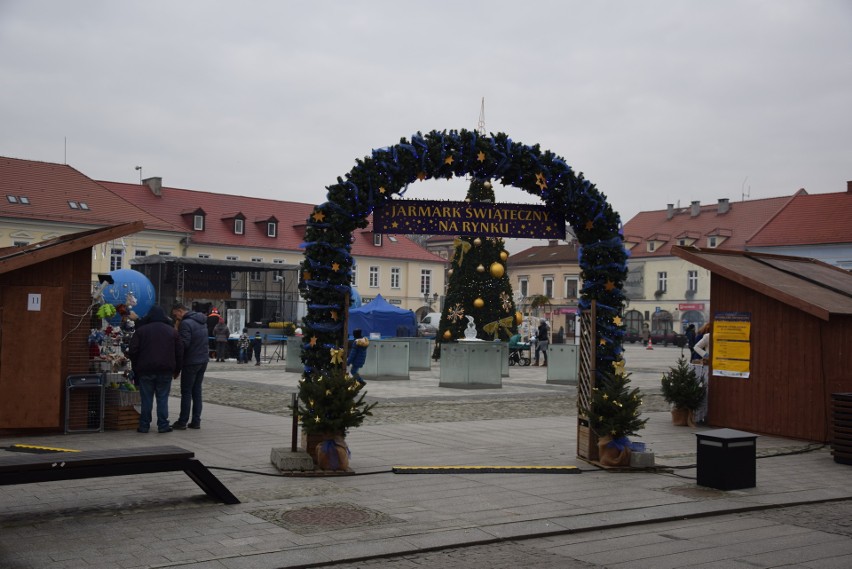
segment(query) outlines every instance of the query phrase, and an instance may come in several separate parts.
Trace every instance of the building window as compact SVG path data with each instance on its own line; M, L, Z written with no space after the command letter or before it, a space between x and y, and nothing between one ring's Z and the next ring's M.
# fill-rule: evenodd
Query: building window
M79 206L81 210L84 210L88 211L90 209L87 203L85 202L79 202Z
M160 251L159 250L158 255L163 256L170 256L172 253L169 251Z
M225 257L226 260L233 261L238 261L239 259L239 257L235 255L229 255Z
M657 277L657 291L663 293L667 291L667 272L658 272Z
M374 246L381 246L382 244L382 234L377 233L373 233L373 240Z
M357 286L357 267L353 264L351 268L350 275L350 281L352 285L353 286Z
M204 216L199 214L193 215L193 229L197 231L204 231Z
M143 257L147 256L148 253L147 250L141 249L137 249L135 252L135 257Z
M379 267L375 266L371 266L369 269L369 288L375 288L379 287Z
M649 241L647 244L647 248L648 252L654 252L656 243L653 241Z
M250 271L250 280L255 282L259 282L262 280L260 271Z
M698 284L698 270L689 270L687 274L687 290L694 293L697 292Z
M678 243L679 246L686 246L686 239L679 239L677 243Z
M420 294L431 294L432 290L431 284L432 276L432 271L429 269L422 269L421 273Z
M110 271L114 271L119 270L123 268L123 262L124 250L120 248L112 248L110 256Z
M263 262L263 258L259 257L252 257L250 262L254 262L258 263Z
M14 241L13 244L14 247L24 247L29 245L30 243L26 241Z
M283 270L273 270L272 272L274 281L283 281L284 277Z
M399 289L401 288L400 284L401 280L401 269L398 267L391 267L391 281L390 285L392 289Z
M280 258L276 258L272 260L274 264L285 264L285 259Z
M570 299L577 299L578 279L575 277L565 277L565 298Z
M199 253L198 256L199 259L210 259L211 257L211 255L207 253Z
M268 222L267 225L267 236L270 237L276 237L277 233L277 224L274 222Z
M553 277L543 277L543 295L549 298L553 298Z
M244 220L239 218L234 219L234 233L238 235L240 235L244 234Z
M7 195L7 199L9 203L18 203L18 199L17 196L11 195Z
M709 248L713 248L717 247L717 237L715 236L712 236L708 237L708 246Z
M519 293L522 298L526 298L529 292L528 289L528 278L519 278Z
M68 201L67 203L71 209L79 209L79 204L75 201Z

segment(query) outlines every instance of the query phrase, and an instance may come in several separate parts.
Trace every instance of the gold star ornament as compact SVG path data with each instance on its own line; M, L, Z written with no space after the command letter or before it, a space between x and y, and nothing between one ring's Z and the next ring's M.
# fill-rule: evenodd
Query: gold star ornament
M444 159L444 163L448 165L453 165L451 164L455 161L454 160L453 156L449 156Z
M315 347L318 340L319 339L315 336L312 336L309 342L309 343L311 347Z
M484 152L480 151L477 155L477 160L480 162L484 162L486 158L486 156Z
M620 316L615 316L613 319L613 324L616 326L621 326L623 325L623 321Z
M312 216L313 220L317 222L321 222L324 220L325 216L324 212L320 211L316 211Z
M542 172L540 172L536 174L536 185L538 185L541 191L547 188L547 185L545 177Z

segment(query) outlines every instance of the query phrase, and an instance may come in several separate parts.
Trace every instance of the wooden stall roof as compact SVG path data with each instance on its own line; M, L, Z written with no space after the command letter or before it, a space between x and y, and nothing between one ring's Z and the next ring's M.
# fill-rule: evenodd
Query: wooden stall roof
M52 239L38 242L22 247L9 247L0 249L0 274L2 274L92 247L96 245L142 231L145 227L142 220L128 223L60 236Z
M852 273L838 267L813 259L753 252L685 247L672 247L674 255L737 283L824 320L829 320L830 315L852 315Z

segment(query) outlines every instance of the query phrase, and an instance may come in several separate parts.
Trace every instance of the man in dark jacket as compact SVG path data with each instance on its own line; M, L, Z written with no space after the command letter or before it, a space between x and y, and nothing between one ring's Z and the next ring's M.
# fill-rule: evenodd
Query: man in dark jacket
M173 430L169 424L168 409L168 400L172 379L176 378L181 369L183 360L183 345L178 334L160 306L155 305L149 311L131 338L128 353L134 373L140 386L141 410L137 432L146 433L150 430L155 395L157 406L157 425L159 433L167 433Z
M183 366L181 372L181 401L179 419L171 425L175 429L184 430L188 427L194 429L200 429L200 424L202 408L202 383L209 359L208 340L208 334L205 315L194 311L189 311L183 304L176 304L173 308L172 313L173 317L180 321L178 331L183 347Z

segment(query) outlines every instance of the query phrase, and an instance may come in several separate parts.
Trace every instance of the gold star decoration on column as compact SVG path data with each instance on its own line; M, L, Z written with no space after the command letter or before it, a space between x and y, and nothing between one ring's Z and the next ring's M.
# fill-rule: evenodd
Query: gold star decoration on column
M536 185L538 185L541 191L547 188L547 185L545 177L542 172L540 172L536 174Z
M588 230L592 230L594 227L594 223L592 220L588 220L585 225L585 229Z
M451 166L454 161L452 154L444 159L444 163Z
M615 316L613 319L613 324L616 326L621 326L623 325L623 321L620 316Z
M315 336L312 336L310 339L309 343L311 347L315 347L318 340L319 339Z
M340 264L336 262L333 262L331 266L333 271L337 272L340 268Z
M332 320L337 321L339 317L338 312L335 310L331 310L330 312L330 316Z
M477 160L480 162L484 162L486 158L486 156L484 152L480 151L477 155Z
M324 212L320 211L316 211L312 216L313 220L317 222L321 222L324 220L325 216Z

